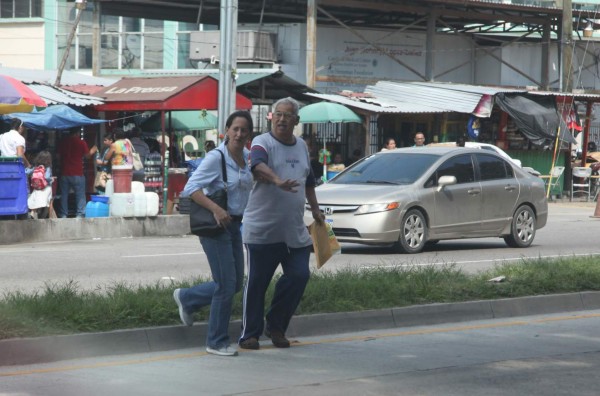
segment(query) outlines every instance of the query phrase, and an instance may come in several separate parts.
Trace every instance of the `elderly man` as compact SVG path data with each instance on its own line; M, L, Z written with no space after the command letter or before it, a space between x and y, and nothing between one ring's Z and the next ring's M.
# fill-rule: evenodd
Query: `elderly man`
M259 339L263 331L276 347L287 348L291 344L284 335L303 294L310 275L309 260L312 242L303 219L306 198L315 221L323 223L324 217L319 208L315 192L315 179L311 170L310 159L306 143L293 134L294 128L299 122L299 105L293 98L286 98L278 101L273 108L272 132L260 135L251 142L251 166L256 182L250 195L249 202L244 214L243 239L248 251L248 279L244 292L243 326L239 342L240 347L246 349L259 349ZM264 321L264 305L265 293L275 271L280 264L283 272L276 285L271 305L266 314L266 329Z

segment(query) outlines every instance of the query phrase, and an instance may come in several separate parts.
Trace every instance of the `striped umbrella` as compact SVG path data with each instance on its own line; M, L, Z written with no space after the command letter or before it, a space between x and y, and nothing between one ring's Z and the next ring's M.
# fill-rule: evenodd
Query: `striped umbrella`
M17 112L31 112L37 107L47 107L46 102L25 84L18 80L8 76L0 75L0 114L7 114Z

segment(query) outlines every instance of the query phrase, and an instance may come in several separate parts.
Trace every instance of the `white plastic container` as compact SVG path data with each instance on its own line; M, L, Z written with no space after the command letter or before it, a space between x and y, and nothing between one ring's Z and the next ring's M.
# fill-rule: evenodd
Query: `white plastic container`
M142 193L146 192L145 191L145 188L144 183L138 181L134 181L132 182L131 193L135 194Z
M146 212L146 216L153 217L158 215L159 209L159 197L157 193L153 192L145 192L147 209Z
M112 179L108 179L106 185L104 195L111 197L114 193L114 182Z
M140 193L133 193L134 199L134 216L137 217L146 217L147 213L147 202L146 195L145 191Z
M110 215L116 217L133 217L135 212L135 205L134 194L130 193L115 193L111 195L110 211Z

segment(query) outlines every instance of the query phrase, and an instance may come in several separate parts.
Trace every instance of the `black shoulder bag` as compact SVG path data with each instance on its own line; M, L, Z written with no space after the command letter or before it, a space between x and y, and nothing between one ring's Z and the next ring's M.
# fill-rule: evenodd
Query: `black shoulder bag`
M224 228L218 225L211 211L200 205L190 198L190 223L191 233L201 237L211 237L216 236L224 232ZM215 150L220 153L221 157L222 178L224 183L224 188L218 190L214 193L206 196L225 210L227 210L227 178L225 158L223 152L220 150Z

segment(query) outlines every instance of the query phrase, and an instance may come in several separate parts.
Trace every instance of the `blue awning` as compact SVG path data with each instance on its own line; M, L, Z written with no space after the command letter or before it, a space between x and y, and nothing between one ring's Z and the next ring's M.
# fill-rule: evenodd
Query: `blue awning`
M5 115L2 118L6 120L17 118L23 121L28 128L40 130L60 130L87 125L97 124L107 122L104 120L92 119L65 105L55 105L38 112L26 113L13 113Z

